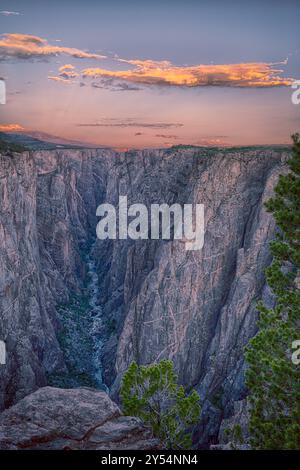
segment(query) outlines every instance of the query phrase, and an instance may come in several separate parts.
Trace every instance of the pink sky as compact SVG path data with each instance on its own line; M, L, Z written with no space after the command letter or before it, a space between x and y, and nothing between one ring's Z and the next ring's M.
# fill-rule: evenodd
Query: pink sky
M292 3L289 10L281 5L273 9L271 18L255 2L239 14L224 6L220 16L212 21L212 11L208 1L199 6L193 2L189 9L180 7L167 8L167 3L153 2L152 7L143 7L134 2L129 2L127 10L121 2L118 9L102 8L95 2L88 0L85 7L74 4L71 17L67 2L57 3L59 18L46 6L26 1L11 1L11 15L8 6L0 14L2 34L0 38L0 75L5 79L7 87L7 104L1 106L0 131L40 132L101 146L123 147L161 147L180 144L207 145L240 145L289 143L291 134L299 129L300 109L291 102L292 84L297 77L300 63L298 51L294 49L295 38L299 40L299 30L293 28L294 17ZM249 21L240 28L235 27L243 22L246 14ZM276 31L280 23L281 37ZM156 18L155 28L151 17Z

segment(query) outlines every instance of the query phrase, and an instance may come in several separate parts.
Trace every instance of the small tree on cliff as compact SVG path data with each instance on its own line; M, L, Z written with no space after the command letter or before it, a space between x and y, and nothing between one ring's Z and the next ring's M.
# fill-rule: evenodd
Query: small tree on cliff
M172 361L166 360L162 360L161 362L147 366L138 366L134 361L129 367L123 378L121 390L121 396L124 414L140 417L145 423L151 425L154 434L164 442L167 448L174 449L190 448L192 444L192 434L189 428L194 425L199 421L200 409L200 397L194 389L191 394L186 396L183 387L177 385L177 377L174 372Z
M294 341L300 339L300 291L299 287L300 249L300 139L298 133L293 138L293 156L288 163L290 171L285 175L281 175L277 184L274 197L267 202L266 206L268 211L272 213L279 229L276 238L270 244L273 260L272 264L266 271L267 282L275 295L275 307L269 310L261 301L258 307L260 314L258 325L259 329L258 334L251 340L246 352L246 359L249 365L246 377L246 383L250 390L251 415L250 420L250 434L252 438L252 447L259 449L300 449L300 365L292 360Z

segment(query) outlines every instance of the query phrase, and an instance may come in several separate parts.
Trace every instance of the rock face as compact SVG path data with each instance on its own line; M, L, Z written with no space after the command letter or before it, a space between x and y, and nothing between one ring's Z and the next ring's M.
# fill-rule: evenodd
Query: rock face
M249 421L249 405L246 399L234 402L234 409L233 413L229 418L223 419L219 430L219 444L214 444L210 446L210 450L251 450L248 425Z
M54 449L76 449L103 450L108 449L112 450L121 449L157 449L161 447L158 440L153 438L151 431L147 428L136 418L122 416L118 406L103 392L86 388L72 389L68 390L48 387L44 387L23 399L0 415L0 449L29 449L33 450Z
M0 338L6 342L7 354L7 364L0 367L1 384L0 389L0 409L9 405L45 382L45 365L51 361L59 367L63 367L63 358L55 335L55 303L46 286L40 258L36 215L37 209L36 183L37 175L37 169L32 155L28 153L1 156L0 163L0 279ZM54 270L53 276L57 275Z
M97 152L73 150L71 154L53 151L44 151L31 153L0 155L0 339L6 341L7 355L7 364L0 367L0 409L9 406L38 387L47 384L46 373L65 370L64 358L57 339L59 327L57 315L57 305L68 302L71 294L75 292L81 295L85 274L85 268L80 251L81 244L88 241L96 222L95 218L96 202L103 185L99 184L104 173L99 165L100 177L93 170L92 161Z
M234 414L234 403L245 398L243 349L255 332L256 315L255 308L256 300L262 296L271 303L271 296L265 285L263 270L271 262L267 244L274 234L274 222L264 209L264 201L269 198L279 173L284 171L288 150L278 148L218 149L181 148L177 149L117 153L109 150L53 150L0 156L0 339L5 340L7 348L7 364L0 367L0 409L9 406L40 386L46 385L48 374L63 374L67 367L60 338L61 328L58 312L59 305L68 303L74 294L79 297L85 294L87 275L85 251L95 260L99 284L99 302L104 316L96 334L103 344L100 350L104 380L116 398L122 373L133 359L141 363L148 363L167 357L173 360L181 382L188 388L194 387L200 392L203 402L203 416L195 437L204 447L217 441L221 422ZM148 205L152 203L203 203L205 207L205 241L202 251L186 251L183 241L139 240L95 241L96 206L104 201L117 205L120 195L127 195L129 205L136 202Z
M113 161L111 165L119 165L118 170L112 169L109 174L117 175L113 184L108 187L106 199L115 204L120 194L130 194L129 202L160 203L203 203L205 207L206 230L204 245L202 251L186 251L182 241L163 242L149 241L108 243L105 251L98 242L97 258L100 266L107 266L100 289L105 293L102 299L105 318L115 318L116 332L105 335L109 338L104 347L103 363L106 382L112 385L112 394L118 387L121 375L132 360L146 364L167 357L173 360L180 380L187 388L194 387L199 391L203 401L202 419L195 439L205 446L216 441L220 423L234 412L234 402L245 397L244 375L245 365L243 355L244 348L256 330L256 301L263 295L266 300L272 300L264 281L264 268L271 262L268 244L274 232L274 222L264 208L264 203L270 196L279 173L284 171L285 152L260 150L240 151L208 151L183 150L154 154L144 152L120 162ZM116 361L111 361L112 354Z

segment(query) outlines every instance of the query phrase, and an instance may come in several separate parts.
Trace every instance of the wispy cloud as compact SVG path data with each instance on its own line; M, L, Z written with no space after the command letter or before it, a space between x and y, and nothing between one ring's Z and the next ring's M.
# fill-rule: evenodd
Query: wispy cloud
M112 91L139 91L141 88L133 84L128 83L124 81L119 81L114 78L104 78L96 82L92 82L91 85L94 88L104 89Z
M206 146L217 146L215 147L222 146L227 146L231 145L229 141L228 143L228 137L226 136L208 136L206 137L202 137L198 139L195 143L195 145Z
M4 16L17 16L22 15L22 13L14 11L10 11L2 10L1 12L0 10L0 14Z
M157 134L154 136L158 138L169 139L174 140L178 139L178 136L175 135Z
M53 81L65 83L69 84L74 82L74 80L80 75L75 71L75 67L71 64L65 64L59 68L58 75L56 76L48 76L48 79Z
M120 91L139 91L141 88L134 84L128 83L127 82L118 80L112 77L106 78L101 78L101 77L96 80L98 81L93 81L88 84L95 89L101 89L113 91L117 92ZM77 72L74 66L70 64L65 64L59 68L57 76L48 76L49 79L59 82L65 82L74 83L76 78L81 87L88 83L85 83L81 78L81 73Z
M92 123L80 123L76 125L79 127L105 127L128 128L132 128L130 127L139 128L165 129L172 128L178 128L183 126L183 123L154 122L144 122L134 121L130 119L126 119L119 121L111 120L103 121Z
M66 64L64 65L59 68L59 72L64 72L68 71L68 72L72 71L72 73L75 69L75 67L71 64Z
M71 84L72 82L67 79L65 79L59 76L53 76L49 75L48 77L48 81L49 80L62 83L67 84Z
M281 86L288 86L292 84L293 79L279 76L284 71L278 67L286 64L286 61L275 63L250 63L210 65L180 66L176 66L168 61L138 60L130 60L118 59L119 62L126 63L133 68L126 70L109 70L102 68L87 68L82 71L82 76L85 78L92 77L93 79L100 78L112 78L122 80L126 82L143 85L195 87L210 86L241 87L254 87L261 88Z
M49 44L47 40L37 36L13 33L6 34L3 34L0 38L0 60L18 59L25 60L31 60L35 59L39 60L63 54L76 58L85 59L101 59L106 57L100 55L87 52L79 49L54 45Z

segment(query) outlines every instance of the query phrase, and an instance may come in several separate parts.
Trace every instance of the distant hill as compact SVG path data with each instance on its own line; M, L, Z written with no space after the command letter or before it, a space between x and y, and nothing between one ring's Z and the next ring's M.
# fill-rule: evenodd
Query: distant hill
M50 150L62 148L82 148L97 147L90 144L73 141L70 141L44 133L32 133L31 135L23 133L6 133L0 132L0 141L5 142L11 146L12 144L22 146L26 149L31 150Z
M7 137L1 133L0 134L0 152L5 153L10 151L11 152L18 152L20 153L28 149L23 145L9 140L8 140L4 137Z
M65 139L42 132L33 132L28 133L18 132L20 133L8 133L0 132L0 151L7 150L8 148L12 151L21 152L25 150L45 150L66 149L99 148L106 149L111 147L75 141ZM224 147L220 146L205 146L180 144L169 147L165 147L166 153L189 149L191 150L202 149L206 151L215 151L219 149L226 152L239 149L244 151L258 149L266 150L269 149L273 149L290 150L291 146L286 144L268 145L238 146L228 146ZM139 149L124 149L122 151L136 151ZM115 149L119 151L121 149Z

